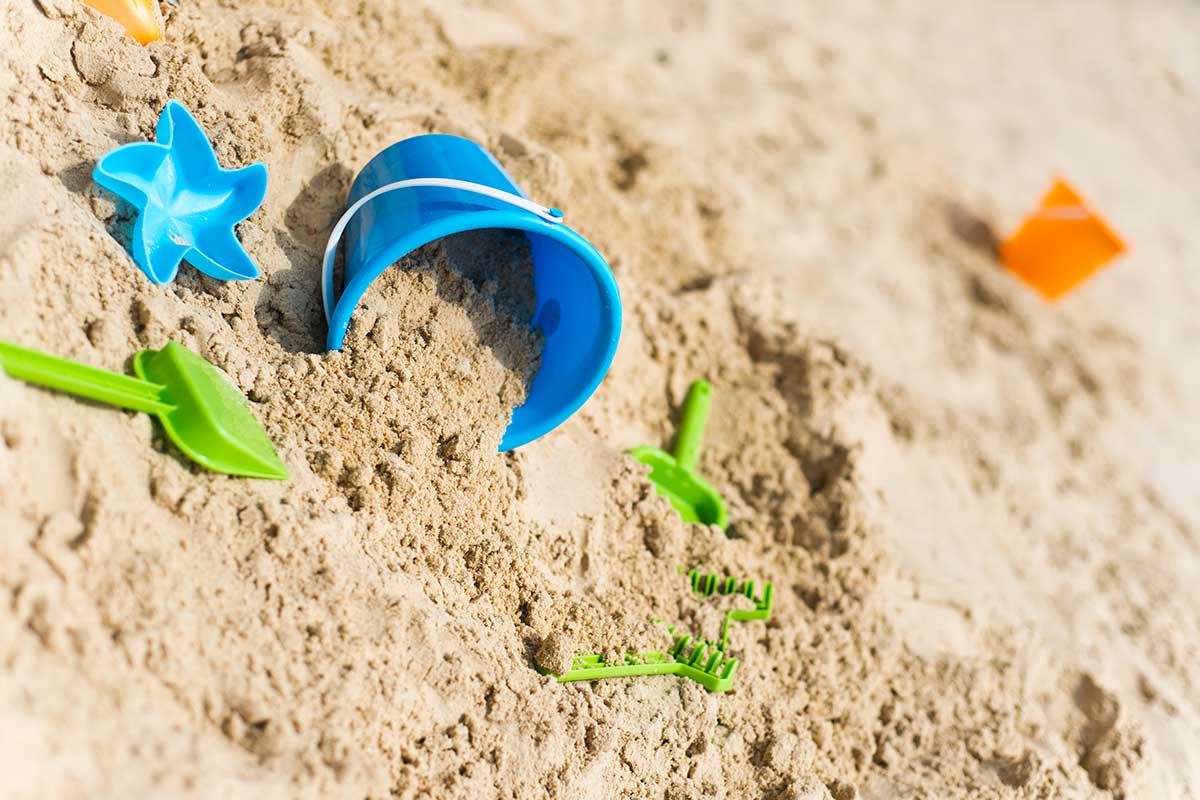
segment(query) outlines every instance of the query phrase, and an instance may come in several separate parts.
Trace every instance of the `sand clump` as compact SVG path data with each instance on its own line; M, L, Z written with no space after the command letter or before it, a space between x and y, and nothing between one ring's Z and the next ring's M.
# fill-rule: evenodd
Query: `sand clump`
M880 13L868 0L813 11L816 27L752 4L734 13L674 3L626 12L523 2L378 9L305 0L228 6L197 0L166 9L167 40L137 48L107 19L72 2L41 0L0 10L0 177L21 190L0 199L0 336L120 372L136 350L178 340L215 364L244 392L293 475L285 484L204 473L174 452L150 420L0 379L0 766L13 797L232 797L794 798L1186 796L1195 760L1175 746L1196 723L1200 621L1193 610L1196 525L1171 487L1134 466L1124 431L1180 413L1190 390L1161 365L1162 333L1125 324L1101 294L1050 312L997 270L979 231L941 201L957 196L980 221L1025 190L988 159L990 137L971 131L985 174L958 175L939 162L957 126L1004 112L938 83L927 104L891 76L926 81L992 66L946 47L990 35L987 25L962 33L926 9L893 10L887 47L876 47L854 15ZM537 201L556 206L610 258L625 304L621 350L598 394L556 433L511 453L496 452L512 410L525 399L539 356L528 253L520 236L463 236L422 248L386 271L363 299L342 351L327 354L319 288L321 251L357 169L392 141L436 130L479 140ZM94 161L118 144L149 137L169 96L193 110L226 167L262 160L271 173L266 204L238 229L263 279L220 284L185 266L169 286L150 286L126 255L132 213L89 180ZM714 641L740 597L695 595L684 573L691 569L775 584L771 619L732 623L728 654L741 662L733 690L719 695L673 676L560 685L536 668L562 669L575 653L621 654L669 647L666 625ZM683 523L625 452L642 443L668 447L688 384L705 376L716 390L698 469L729 503L728 532ZM1055 91L1095 85L1091 62L1030 63L989 39L1025 77L1063 76ZM1006 120L1003 159L1036 154L1027 118L1054 115L1057 102ZM1158 262L1183 271L1194 238L1168 230ZM1072 135L1105 130L1119 152L1123 127L1096 116ZM1029 37L1081 23L1048 9ZM1181 174L1185 158L1158 147L1164 174ZM904 127L930 113L933 141ZM1082 93L1074 113L1104 115ZM1097 41L1123 36L1098 24Z
M534 658L538 666L554 674L562 675L571 669L575 654L579 651L575 642L560 631L554 631L545 637L539 646Z

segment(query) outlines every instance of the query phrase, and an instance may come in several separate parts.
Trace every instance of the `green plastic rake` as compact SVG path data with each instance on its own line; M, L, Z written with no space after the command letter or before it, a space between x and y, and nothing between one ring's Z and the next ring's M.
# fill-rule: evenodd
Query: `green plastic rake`
M676 637L670 650L633 653L626 653L613 663L609 663L601 653L575 654L572 665L565 673L555 676L558 682L568 682L609 678L670 674L692 680L712 692L723 692L731 688L740 663L738 659L726 656L731 622L769 619L773 603L773 585L769 582L762 584L761 593L756 595L754 581L703 573L692 569L687 574L693 592L702 596L740 594L750 599L755 608L728 610L723 621L720 641L715 642L694 638L688 634L678 635L675 626L667 626L668 633ZM544 674L554 674L539 667Z

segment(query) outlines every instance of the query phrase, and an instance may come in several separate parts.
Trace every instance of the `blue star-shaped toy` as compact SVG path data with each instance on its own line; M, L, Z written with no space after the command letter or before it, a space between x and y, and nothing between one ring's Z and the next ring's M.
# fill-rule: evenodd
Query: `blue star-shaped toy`
M267 168L259 162L233 171L220 168L211 145L198 123L181 103L172 99L166 104L156 128L156 143L140 142L124 145L104 156L93 169L94 180L138 209L131 247L134 260L151 281L160 285L173 280L183 259L205 274L220 280L254 279L260 272L237 239L234 227L261 206L266 194Z

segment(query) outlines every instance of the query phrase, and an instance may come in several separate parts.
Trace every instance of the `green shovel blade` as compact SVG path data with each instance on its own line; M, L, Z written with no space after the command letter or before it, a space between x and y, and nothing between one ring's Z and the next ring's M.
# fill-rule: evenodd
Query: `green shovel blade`
M707 382L702 380L692 383L685 401L680 427L676 438L674 455L650 446L637 447L630 451L634 458L652 468L648 477L659 495L669 500L685 522L717 526L723 530L727 523L727 510L722 497L710 484L694 472L693 468L697 458L711 400L712 386Z
M181 345L171 342L160 350L142 350L133 357L133 368L138 377L166 387L162 398L172 405L171 409L155 413L168 437L184 454L204 467L213 471L256 478L287 479L289 474L279 458L270 439L250 410L241 394L210 364Z
M240 393L224 379L217 369L179 344L170 343L160 351L144 350L134 356L136 378L93 367L0 341L0 367L13 378L114 406L156 415L171 441L187 456L207 469L228 474L282 480L290 477L267 436Z
M636 460L652 468L648 478L655 487L657 493L670 501L685 522L719 526L723 530L727 522L727 514L723 499L717 491L701 477L679 465L674 456L660 449L651 447L639 447L630 451Z

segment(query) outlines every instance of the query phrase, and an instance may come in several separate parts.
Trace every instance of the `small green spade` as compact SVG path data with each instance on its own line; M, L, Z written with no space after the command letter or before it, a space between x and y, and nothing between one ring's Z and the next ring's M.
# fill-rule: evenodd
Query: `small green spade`
M107 404L156 415L169 439L187 456L210 471L257 478L286 479L290 476L276 453L274 446L240 393L223 378L216 368L178 343L169 343L161 350L144 350L134 355L133 364L137 379L0 342L0 365L10 377Z
M655 486L658 494L670 500L685 522L714 525L724 530L727 522L727 512L723 499L713 487L693 471L698 455L711 401L712 387L707 381L699 380L691 385L684 403L681 422L675 441L674 455L647 445L629 451L638 461L652 467L648 478Z

